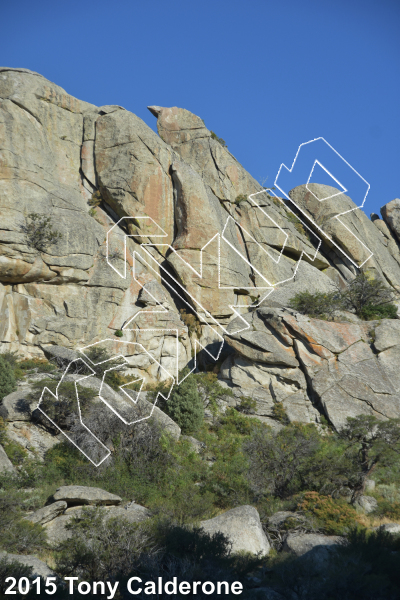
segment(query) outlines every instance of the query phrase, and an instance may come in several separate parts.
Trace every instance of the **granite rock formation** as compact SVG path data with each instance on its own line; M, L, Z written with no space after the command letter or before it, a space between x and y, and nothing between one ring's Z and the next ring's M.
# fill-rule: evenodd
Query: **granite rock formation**
M131 373L153 383L186 366L201 348L210 349L226 341L234 353L226 358L219 377L239 395L252 395L257 402L257 416L271 423L274 403L281 401L290 420L318 422L322 414L337 427L350 415L367 412L383 418L400 414L398 369L400 346L397 322L331 323L305 318L287 309L289 299L298 291L330 291L353 280L368 248L373 254L361 268L378 278L397 295L400 290L400 200L389 201L371 221L345 194L319 202L333 193L331 188L316 184L298 186L289 196L310 220L306 228L297 218L290 200L279 198L254 180L197 116L182 108L148 107L157 120L158 135L136 116L117 105L98 107L77 99L35 72L3 67L0 72L0 351L16 351L23 357L47 357L56 346L72 352L107 338L109 351L126 355ZM47 220L47 233L59 235L38 245L26 232L31 219ZM334 244L322 236L320 241L313 223L321 221ZM15 433L32 425L20 415ZM347 210L347 229L334 217Z

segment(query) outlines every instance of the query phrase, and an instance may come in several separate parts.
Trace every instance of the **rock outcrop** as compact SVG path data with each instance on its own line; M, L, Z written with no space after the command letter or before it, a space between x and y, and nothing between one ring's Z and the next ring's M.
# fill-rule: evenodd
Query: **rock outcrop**
M281 403L290 421L318 422L322 414L337 428L352 414L374 414L382 418L398 416L400 382L396 367L400 351L398 326L385 321L329 323L299 316L287 309L290 298L299 291L329 292L350 282L361 268L382 281L398 297L400 290L400 250L399 199L393 200L369 220L350 198L325 185L303 183L290 192L290 200L281 198L255 181L199 117L184 109L153 106L148 108L157 119L158 135L133 114L116 105L98 107L75 98L37 73L2 67L0 77L0 349L14 351L25 357L52 355L58 362L74 358L80 349L104 340L111 355L124 354L130 374L150 383L175 377L179 370L206 355L211 362L225 357L220 348L224 339L235 352L226 359L219 376L238 396L250 395L257 401L256 416L277 427L275 403ZM9 422L7 435L42 456L54 439L37 438L22 399L8 398L1 408ZM42 224L36 237L32 235L32 223ZM176 438L181 433L170 424Z
M120 497L98 488L83 486L72 485L70 486L62 486L56 490L51 499L52 502L56 502L63 501L67 503L68 507L80 505L94 505L99 506L118 505L123 501Z
M260 518L257 510L251 506L245 505L230 510L209 520L203 521L200 524L204 531L210 534L221 532L227 536L232 545L231 550L234 553L242 551L264 556L268 554L270 550L270 545L261 525Z
M101 509L105 521L114 518L121 518L130 523L139 523L151 517L151 512L146 508L132 501L124 506L120 497L99 488L72 485L59 487L49 499L44 507L39 509L25 517L28 521L42 525L46 533L47 541L51 547L56 547L63 541L72 538L72 531L67 527L74 518L80 519L83 515L83 511L89 507L97 507Z
M381 418L397 418L400 413L400 380L396 365L400 364L400 320L387 320L352 323L332 322L309 318L289 310L267 307L260 307L244 317L251 328L239 333L229 334L229 328L235 330L237 324L233 320L228 329L227 342L236 351L222 365L219 377L239 397L243 395L251 396L257 403L255 414L260 420L270 423L274 416L274 407L280 402L290 421L319 422L321 414L337 429L345 424L348 416L368 414Z

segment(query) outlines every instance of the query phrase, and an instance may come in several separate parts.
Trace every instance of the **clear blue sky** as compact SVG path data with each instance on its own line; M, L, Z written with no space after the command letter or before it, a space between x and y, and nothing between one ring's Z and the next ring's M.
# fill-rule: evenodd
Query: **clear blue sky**
M133 112L155 129L155 119L145 108L151 104L183 107L201 116L208 127L226 140L229 149L258 181L268 177L267 185L272 184L281 162L289 166L300 143L322 136L372 185L364 208L368 214L400 194L400 0L246 0L138 0L91 1L3 0L0 4L0 65L29 68L42 74L76 96L97 105L118 104Z

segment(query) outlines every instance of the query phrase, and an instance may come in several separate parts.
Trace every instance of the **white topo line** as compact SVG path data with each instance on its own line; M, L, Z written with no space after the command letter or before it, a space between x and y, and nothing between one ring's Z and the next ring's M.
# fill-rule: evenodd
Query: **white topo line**
M210 351L196 339L196 346L204 351L215 361L219 359L227 330L210 312L154 258L147 248L152 246L165 247L182 261L199 279L203 279L203 252L213 242L217 242L218 254L216 266L218 274L218 289L237 289L235 285L231 286L221 285L221 240L226 243L266 285L242 288L253 291L264 290L264 295L250 306L237 304L228 306L242 322L243 326L234 333L239 333L250 327L237 308L256 308L279 286L294 279L303 256L314 262L323 240L315 234L314 228L332 243L355 267L360 268L374 255L367 247L339 218L363 206L370 186L344 158L323 138L317 138L299 146L290 170L282 162L277 175L274 184L305 218L299 220L318 242L313 255L308 254L304 248L295 264L292 276L273 283L266 278L226 237L226 230L231 221L265 254L278 265L280 261L290 236L278 224L257 202L256 197L266 192L264 189L248 196L249 201L258 210L284 235L284 241L277 257L265 248L231 216L228 217L221 233L215 234L200 250L200 266L198 271L189 263L169 244L146 242L140 245L146 259L134 250L132 257L133 262L132 273L133 278L140 287L144 287L136 275L135 265L137 259L158 278L162 279L162 271L169 276L162 281L196 316L205 325L211 328L221 343L217 356L213 356ZM360 266L355 261L294 202L279 184L280 175L284 169L291 175L302 147L322 140L368 187L361 205L334 216L370 254ZM136 329L128 327L141 313L165 313L169 311L147 290L155 302L157 308L153 310L141 309L123 325L122 330L140 333L163 332L176 335L176 366L174 375L166 369L140 343L109 339L103 339L80 350L84 357L95 366L85 354L85 350L108 342L138 346L164 373L167 380L172 381L167 397L158 392L148 416L128 422L105 398L103 391L106 373L119 367L114 366L104 372L99 393L99 397L106 406L128 426L146 420L152 416L160 395L168 402L174 385L179 384L197 368L196 351L193 358L194 366L186 376L179 380L179 333L178 329L140 328L135 321ZM106 234L107 263L120 277L126 279L127 275L127 238L165 238L169 235L149 216L122 217ZM77 383L83 379L96 375L96 371L82 359L76 359L83 362L92 373L75 381L75 387L79 419L82 426L105 453L101 460L95 461L64 431L44 412L40 405L46 390L57 400L59 387L74 361L69 364L60 381L54 395L48 388L44 388L37 407L67 439L85 455L95 466L99 466L110 454L109 450L84 423L82 419ZM127 221L146 221L155 228L156 233L145 233L125 234L123 239L124 249L123 259L124 267L122 273L110 260L110 236L120 232L121 224ZM120 391L133 404L137 404L145 380L137 375L130 382L119 386ZM307 190L316 197L308 186L316 165L322 168L343 190L319 201L327 200L349 190L316 158L311 168L306 185ZM133 383L142 382L134 400L124 388ZM129 364L125 356L120 354L106 360L110 362L122 357L125 364ZM204 322L203 314L207 316L212 325ZM267 191L282 202L271 189ZM293 213L290 208L286 205L286 209ZM313 223L311 228L307 222Z

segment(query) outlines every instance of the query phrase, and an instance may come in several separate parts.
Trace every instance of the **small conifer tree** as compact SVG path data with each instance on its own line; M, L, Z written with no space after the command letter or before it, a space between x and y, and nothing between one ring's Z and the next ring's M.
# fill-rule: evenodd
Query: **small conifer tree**
M198 430L202 425L204 417L204 411L203 402L198 390L196 382L194 377L189 376L178 386L173 391L167 405L167 411L169 415L181 428L183 434L191 434Z

